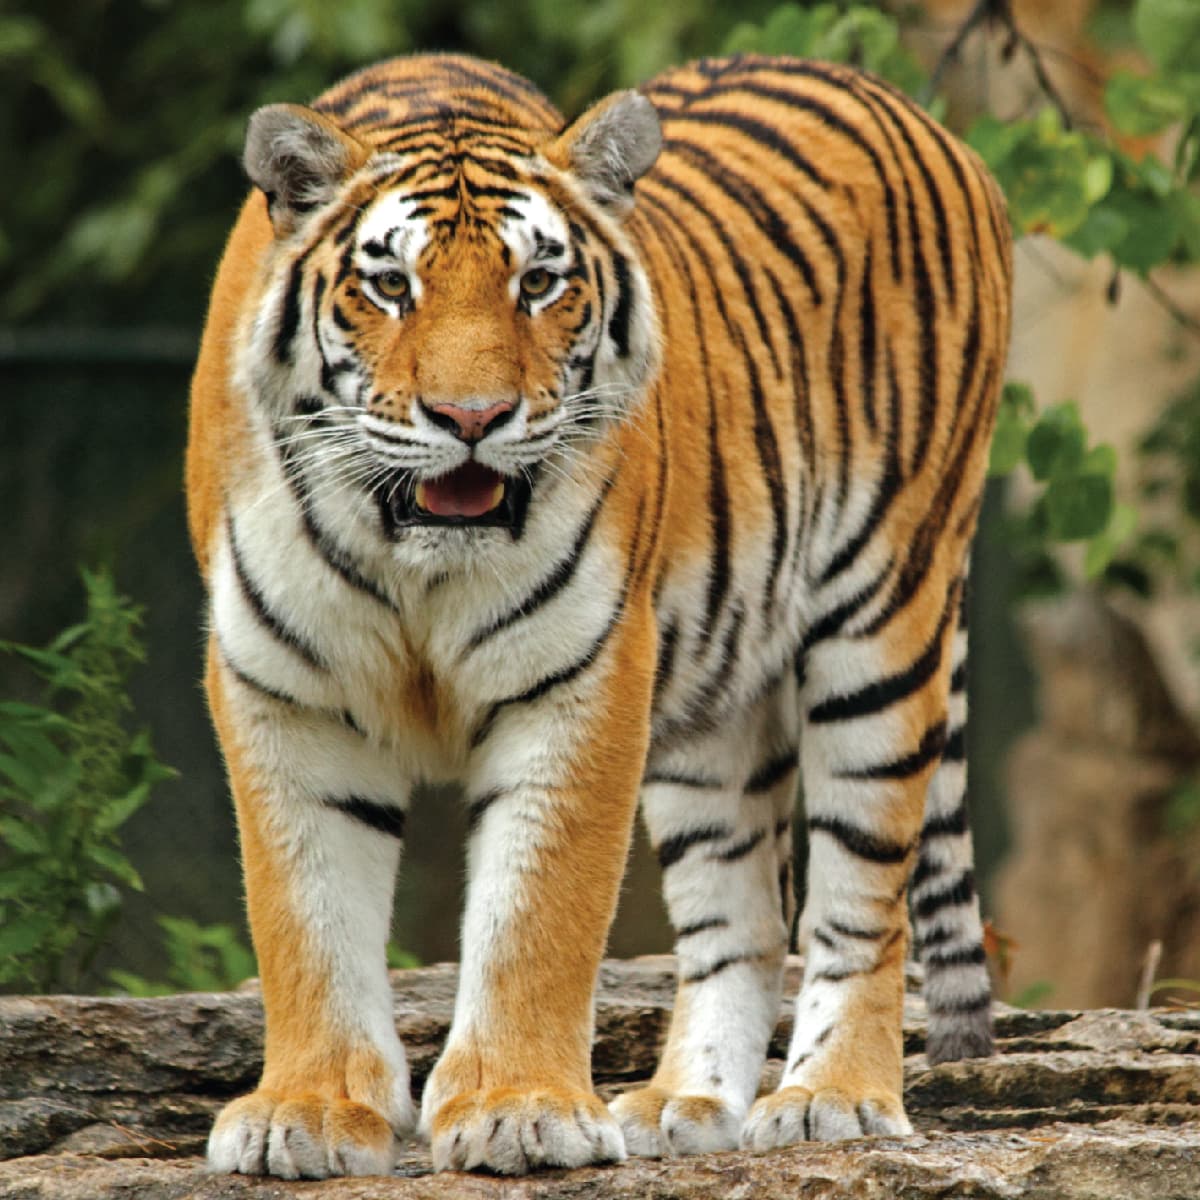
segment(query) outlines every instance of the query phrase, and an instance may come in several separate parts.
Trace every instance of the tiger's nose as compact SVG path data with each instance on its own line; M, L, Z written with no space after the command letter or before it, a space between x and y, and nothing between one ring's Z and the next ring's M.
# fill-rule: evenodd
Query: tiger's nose
M500 426L511 416L514 407L511 401L502 401L480 408L475 408L449 403L432 405L422 404L425 413L435 425L448 430L463 441L474 442L483 438L485 434Z

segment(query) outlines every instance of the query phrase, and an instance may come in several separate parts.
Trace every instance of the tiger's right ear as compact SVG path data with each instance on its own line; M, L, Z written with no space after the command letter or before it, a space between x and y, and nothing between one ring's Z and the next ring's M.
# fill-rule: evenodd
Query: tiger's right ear
M273 226L281 237L294 229L301 215L332 198L339 184L368 159L371 150L317 111L300 105L276 104L257 109L250 118L242 160L251 182L265 193Z

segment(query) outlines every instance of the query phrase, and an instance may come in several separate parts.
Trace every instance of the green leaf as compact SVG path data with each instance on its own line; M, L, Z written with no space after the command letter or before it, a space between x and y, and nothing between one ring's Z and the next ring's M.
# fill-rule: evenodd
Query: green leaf
M138 891L145 890L140 876L129 861L115 848L105 845L92 845L85 850L87 859L99 866L130 887Z
M1100 533L1108 523L1112 513L1114 501L1112 480L1107 476L1091 474L1079 474L1052 478L1044 497L1050 533L1055 540L1072 541L1090 538Z
M1189 100L1186 90L1170 80L1153 77L1138 76L1128 71L1122 70L1115 73L1106 87L1104 99L1106 111L1119 131L1132 136L1146 136L1157 133L1186 116L1189 110Z
M1117 464L1117 454L1115 448L1107 443L1103 443L1092 448L1085 456L1082 467L1083 472L1106 475L1111 478L1115 475Z
M1085 452L1086 436L1075 405L1069 402L1049 407L1028 435L1027 457L1035 479L1044 482L1056 476L1074 472L1082 464Z
M51 931L55 923L55 915L44 913L31 913L18 916L5 922L0 929L0 958L23 956L32 953Z
M50 845L44 829L15 817L5 816L0 818L0 838L12 850L18 854L29 857L46 857L50 852Z
M974 121L967 132L965 140L993 172L1003 165L1020 145L1026 134L1023 126L1018 123L1002 121L990 114L984 114Z
M24 866L0 870L0 900L36 900L47 884L47 874L37 866Z
M96 816L93 827L98 835L105 836L115 831L139 810L149 800L151 781L144 781L139 783L123 796L103 804Z
M1099 578L1106 570L1123 544L1133 534L1137 521L1137 511L1127 504L1116 504L1107 527L1088 542L1085 557L1085 576L1089 579Z
M1200 5L1194 0L1138 0L1134 10L1133 27L1139 42L1160 69L1200 69Z
M1031 420L1036 413L1037 407L1032 388L1027 384L1017 381L1009 381L1004 384L1001 395L1001 407L1010 411L1023 420Z
M108 974L108 978L122 992L132 997L143 998L164 996L172 994L175 990L171 985L163 983L153 983L138 975L117 969L111 969Z
M1001 410L998 416L991 446L988 473L992 477L1006 476L1023 460L1026 451L1027 435L1026 429L1019 419Z
M1109 252L1125 238L1129 231L1128 219L1102 202L1090 210L1082 225L1061 240L1070 248L1089 260L1099 254Z

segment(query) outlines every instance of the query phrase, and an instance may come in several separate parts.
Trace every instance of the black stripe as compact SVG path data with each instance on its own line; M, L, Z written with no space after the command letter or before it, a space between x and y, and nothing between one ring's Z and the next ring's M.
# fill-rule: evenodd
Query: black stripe
M927 949L934 946L943 945L954 940L960 936L960 931L955 928L936 928L921 930L914 940L914 950L923 957Z
M745 794L750 795L765 793L791 774L798 767L798 750L792 749L769 760L757 768L747 781L743 790Z
M475 632L468 641L460 655L461 659L500 631L531 615L551 600L572 581L601 510L615 479L615 475L607 481L581 526L570 551L558 562L529 595L509 610Z
M708 438L709 442L709 479L708 500L712 545L709 561L709 574L705 605L704 621L697 634L697 641L701 646L707 643L714 628L730 584L730 535L731 525L729 497L720 445L715 397L711 385L708 389L709 403Z
M705 981L722 972L729 967L742 963L758 960L761 956L754 953L744 953L727 956L719 959L708 967L683 976L681 982L687 984L693 984Z
M642 786L664 784L694 789L709 789L716 790L721 789L725 786L722 780L711 777L666 770L653 770L646 773L642 780Z
M283 471L294 497L306 537L315 552L343 581L356 590L371 597L395 615L399 615L399 610L389 596L373 581L363 575L348 553L319 525L313 512L313 499L298 465L285 448L279 445L277 432L276 445Z
M619 358L627 358L629 353L629 333L632 319L633 303L633 293L628 263L624 256L613 250L610 255L616 282L617 299L608 327L609 335L615 343Z
M969 830L969 821L965 796L954 809L949 812L927 817L922 828L922 839L944 836L959 836L967 834Z
M693 694L704 697L703 711L710 713L716 711L724 700L727 684L739 665L739 649L744 627L745 615L740 603L733 610L720 645L717 665L707 678L694 688Z
M977 944L956 950L935 952L922 957L922 961L926 969L940 969L973 965L982 965L986 963L986 954L982 945Z
M806 630L797 657L800 663L812 647L838 634L848 620L852 618L875 597L893 569L890 560L877 576L848 599L819 618Z
M950 693L961 693L966 690L967 678L967 667L965 659L955 667L951 676L950 685Z
M680 139L671 139L664 143L664 149L674 150L702 171L737 205L743 208L755 227L793 264L804 280L814 304L820 305L822 297L815 269L792 236L789 224L749 180L731 173L725 165L703 147ZM778 375L779 367L772 343L767 343ZM790 196L794 201L801 198Z
M714 916L696 921L680 927L674 931L677 940L714 929L729 927L729 922L726 917Z
M828 968L815 972L810 978L810 982L841 982L847 979L872 973L876 968L867 969L863 968Z
M670 837L661 842L656 851L660 867L664 870L676 864L694 846L702 843L720 840L731 836L732 831L728 825L723 823L702 826Z
M747 348L741 329L735 332L735 341L744 356L750 379L750 394L753 408L755 445L769 494L772 523L772 545L771 558L763 588L762 614L766 617L770 611L786 548L787 534L787 492L783 481L781 460L778 444L764 397L758 368Z
M533 702L557 687L574 679L585 671L597 660L623 616L635 565L634 556L641 538L641 509L632 541L632 550L619 596L605 627L587 650L578 659L557 671L545 676L523 692L511 695L493 703L483 720L471 737L470 747L475 750L486 740L502 710L508 706Z
M778 124L756 118L734 110L708 107L702 110L669 109L663 115L663 123L667 128L677 122L686 122L698 125L702 128L723 125L739 132L782 157L796 170L823 190L828 190L831 185L827 177L789 141L784 137ZM653 178L659 178L656 171Z
M953 763L965 762L966 756L965 733L965 726L957 726L948 734L942 756L943 761Z
M838 550L820 576L819 582L821 586L826 586L854 563L875 534L900 490L902 482L899 464L894 452L895 442L889 442L889 449L884 461L884 470L877 484L871 507L865 516L860 527Z
M927 1002L927 1010L930 1014L945 1015L965 1015L990 1009L991 1005L991 991L985 991L962 1000Z
M921 920L929 920L944 908L952 906L966 904L974 900L976 894L973 873L969 868L951 883L916 900L913 906L916 917Z
M886 113L908 148L925 184L936 222L936 239L949 301L951 305L955 305L956 295L955 276L948 220L941 193L925 161L925 156L915 143L905 118L924 117L908 101L891 91L880 88L873 93L878 104ZM926 133L930 123L926 120ZM968 211L974 206L967 204Z
M857 940L878 940L888 933L888 929L873 930L845 924L835 919L829 919L825 923L833 932L840 936Z
M934 635L921 655L905 669L890 676L875 680L855 692L834 696L812 707L808 713L809 722L820 724L850 720L877 714L911 697L928 683L940 666L945 642L945 629L953 610L948 604L942 615Z
M225 666L238 681L250 689L270 699L293 708L302 709L307 707L295 697L285 691L266 684L243 670L232 661L225 649L221 647L220 653Z
M403 840L405 827L405 813L402 809L358 796L327 798L323 801L326 806L332 808L380 833Z
M467 811L467 827L468 833L473 832L478 826L487 810L506 793L501 789L492 789L469 803Z
M835 773L837 778L864 780L895 780L908 778L920 772L931 763L940 759L946 743L946 726L944 721L939 721L925 731L916 750L898 759L866 767L843 770Z
M859 360L863 410L869 430L873 435L877 430L877 416L875 406L876 337L871 248L869 241L865 248L859 312Z
M714 855L714 860L728 863L737 861L749 855L766 838L766 829L759 829L729 848Z
M647 182L673 194L690 206L712 231L725 253L725 261L734 269L742 288L744 301L754 319L762 345L774 356L774 351L769 329L751 273L746 263L743 248L737 244L730 232L707 205L684 183L665 173L659 168L647 177ZM714 297L731 336L737 339L741 338L740 323L731 321L723 301L723 291L714 289ZM714 279L711 261L693 237L692 241L698 257L704 262L709 279ZM642 200L650 200L650 193L644 190L641 194ZM678 221L681 214L673 213L674 219ZM658 200L658 207L667 207Z
M282 364L290 364L293 360L292 347L300 322L300 298L304 268L308 259L321 243L325 231L321 231L322 236L314 240L290 265L275 336L273 350L276 361Z
M654 687L655 704L668 686L671 680L678 643L678 627L672 618L660 633Z
M241 594L260 624L282 645L293 651L311 667L318 670L326 670L328 664L311 643L287 626L268 604L262 591L250 576L238 545L232 514L227 514L227 534L235 572Z
M902 863L907 860L912 850L912 844L903 844L882 839L838 817L810 816L807 821L808 830L828 833L847 851L869 861L882 864Z

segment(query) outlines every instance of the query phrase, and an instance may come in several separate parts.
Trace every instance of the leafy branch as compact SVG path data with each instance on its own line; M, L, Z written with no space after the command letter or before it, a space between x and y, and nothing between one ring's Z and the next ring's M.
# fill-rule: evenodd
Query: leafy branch
M147 732L127 729L131 707L126 688L130 670L145 657L137 635L141 612L117 593L107 573L83 573L88 609L83 622L64 631L44 649L0 641L0 651L22 657L47 686L44 704L0 701L0 985L24 981L43 991L67 988L82 977L121 913L123 888L142 890L141 878L119 847L118 831L147 801L155 784L175 774L155 758Z

